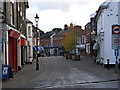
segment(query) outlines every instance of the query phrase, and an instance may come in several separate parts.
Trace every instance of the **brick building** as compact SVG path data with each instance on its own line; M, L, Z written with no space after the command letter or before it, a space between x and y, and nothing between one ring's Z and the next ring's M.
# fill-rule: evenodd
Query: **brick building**
M91 29L92 25L91 27L91 22L90 22L86 24L85 27L86 40L86 52L89 56L91 52L90 51L90 45L91 39L91 35L92 27Z

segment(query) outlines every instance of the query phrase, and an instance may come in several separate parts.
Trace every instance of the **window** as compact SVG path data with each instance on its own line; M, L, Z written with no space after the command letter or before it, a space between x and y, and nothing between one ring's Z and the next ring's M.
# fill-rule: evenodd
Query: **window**
M91 28L90 24L89 26L88 24L88 30L92 29Z
M79 45L80 41L80 37L77 37L77 42Z
M28 27L28 35L30 35L30 31L31 27L29 25Z
M92 21L92 27L94 27L94 21Z
M13 25L14 23L14 15L13 17L14 13L13 8L13 3L11 1L10 6L10 24Z
M82 36L82 43L85 43L86 39L85 36Z

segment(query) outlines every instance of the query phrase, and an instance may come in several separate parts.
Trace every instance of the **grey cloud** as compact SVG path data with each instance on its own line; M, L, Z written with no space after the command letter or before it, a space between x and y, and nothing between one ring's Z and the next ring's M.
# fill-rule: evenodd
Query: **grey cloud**
M83 2L30 2L30 7L35 7L42 11L42 10L46 10L55 9L60 10L64 12L69 12L70 11L70 7L72 3L75 3L80 5L81 6L87 5L89 2L85 2L81 1Z
M41 10L46 10L55 9L60 10L64 12L69 12L70 8L70 3L54 2L41 2L43 3L39 2L30 2L30 7L36 7L40 10L43 11Z

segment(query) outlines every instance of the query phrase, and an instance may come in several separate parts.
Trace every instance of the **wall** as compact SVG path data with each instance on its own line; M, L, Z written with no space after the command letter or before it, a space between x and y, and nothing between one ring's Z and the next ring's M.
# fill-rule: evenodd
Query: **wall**
M27 32L26 33L27 39L29 43L29 45L27 47L27 60L28 62L32 62L33 58L33 42L31 41L33 41L32 37L33 39L32 30L32 24L31 23L27 23Z
M118 13L118 6L117 8L118 4L117 2L112 2L111 4L110 2L109 8L105 10L105 14L104 18L105 16L104 21L105 21L104 24L104 32L105 34L104 39L105 51L105 55L106 53L104 60L105 58L105 63L107 63L106 60L107 59L109 58L112 65L113 63L114 65L115 61L114 50L112 48L112 25L114 24L118 24L118 16L116 16Z
M120 2L119 0L118 7L118 22L120 26Z
M109 7L105 9L103 9L98 20L97 25L97 33L98 37L97 39L100 45L100 58L102 62L105 64L107 64L107 59L110 59L110 64L115 64L115 60L114 51L112 48L112 25L114 24L118 24L118 15L117 17L118 11L118 3L116 2L111 2L109 5ZM102 57L104 60L102 61Z

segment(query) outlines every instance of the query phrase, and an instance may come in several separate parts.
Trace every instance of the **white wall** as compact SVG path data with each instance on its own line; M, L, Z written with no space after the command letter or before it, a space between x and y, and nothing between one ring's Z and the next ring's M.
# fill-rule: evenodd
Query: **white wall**
M9 64L8 61L8 30L6 33L6 52L7 56L6 54L7 58L6 56L7 66Z
M110 63L112 64L116 63L115 62L114 50L112 48L112 25L114 24L118 24L118 15L117 17L118 11L118 6L117 8L118 4L117 2L112 2L111 4L110 2L109 8L105 9L104 20L104 42L105 52L104 63L107 63L107 59L110 59Z
M118 23L120 26L120 2L119 0L118 7ZM120 58L120 49L119 51L119 60Z
M90 43L87 43L86 46L86 53L90 53Z
M27 23L27 39L29 42L29 46L27 46L27 60L30 62L32 62L33 58L33 45L32 38L33 38L32 31L32 24L31 23ZM29 30L28 32L28 27L30 27L30 35L29 35L28 34ZM30 36L32 37L28 37ZM30 59L30 57L31 57L31 58Z
M17 41L17 50L18 54L17 55L18 61L18 65L21 69L22 68L21 61L21 45L20 36Z
M107 64L107 59L110 59L110 64L115 64L115 60L114 51L112 48L112 25L114 24L118 24L118 15L117 17L118 11L118 4L117 2L114 2L110 3L108 8L107 9L103 9L103 10L98 20L97 24L97 28L98 32L97 31L98 37L99 38L97 38L100 45L100 57L101 61L105 64ZM101 34L99 37L100 32L104 32L102 37ZM105 59L103 60L103 62L101 58ZM103 40L102 38L103 36Z

